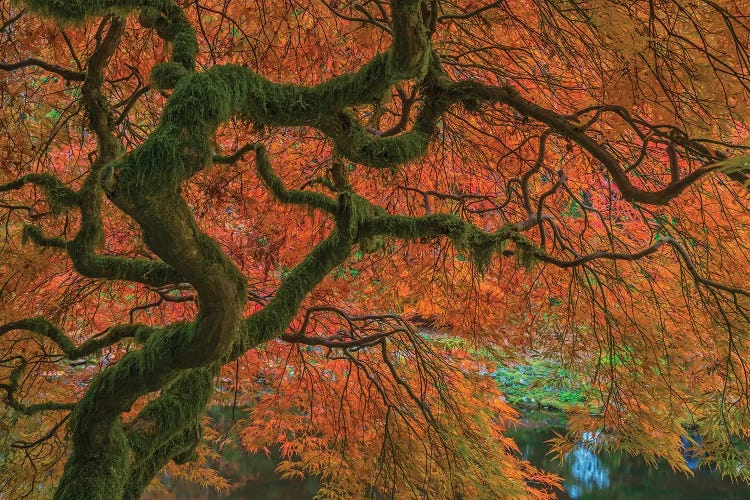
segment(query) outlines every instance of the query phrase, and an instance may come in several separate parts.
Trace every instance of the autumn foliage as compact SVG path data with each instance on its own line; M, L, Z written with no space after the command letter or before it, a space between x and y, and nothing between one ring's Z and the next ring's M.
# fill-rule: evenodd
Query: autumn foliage
M222 439L203 415L210 404L248 409L234 426L247 452L281 451L281 476L318 475L321 498L511 498L551 496L558 479L525 463L505 432L518 418L487 374L499 358L508 364L534 355L554 359L585 381L586 403L570 412L569 433L554 444L563 454L586 432L598 432L595 445L625 450L688 472L682 453L686 438L706 462L741 480L750 480L746 440L750 431L750 289L748 120L750 116L750 3L743 0L614 2L608 0L452 1L444 0L340 1L0 0L0 216L0 392L0 489L12 498L138 498L162 471L221 488L228 485L205 465Z

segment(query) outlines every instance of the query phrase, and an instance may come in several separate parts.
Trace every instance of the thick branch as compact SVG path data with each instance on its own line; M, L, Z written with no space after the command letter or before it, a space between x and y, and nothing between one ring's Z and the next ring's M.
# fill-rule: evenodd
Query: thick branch
M79 240L68 241L60 237L49 237L43 234L38 226L28 224L23 227L23 241L32 241L36 246L55 248L66 250L72 261L75 270L85 277L94 278L135 282L157 287L180 282L181 278L173 268L162 262L155 260L129 258L113 255L99 255L95 253L84 243Z
M213 379L215 372L211 369L204 368L185 371L162 390L159 397L149 402L133 421L129 423L126 430L128 441L134 453L134 465L126 484L124 499L138 499L153 477L170 460L177 455L193 449L200 441L200 418L214 390ZM186 437L191 438L189 447L182 440Z
M512 241L516 243L519 258L528 259L542 251L520 234L518 227L511 225L504 226L493 232L484 231L454 214L439 213L420 217L414 217L394 215L379 215L364 219L360 226L360 238L382 236L390 236L409 240L441 236L447 236L455 243L458 248L468 250L474 263L481 270L485 270L489 265L491 258L495 253L503 250L508 241Z
M73 360L89 356L104 348L112 345L126 338L144 338L153 330L149 326L139 324L117 325L109 328L104 336L89 339L79 346L75 345L73 341L52 323L41 317L35 317L11 322L0 326L0 336L14 330L26 330L47 338L51 340L58 346L68 359Z

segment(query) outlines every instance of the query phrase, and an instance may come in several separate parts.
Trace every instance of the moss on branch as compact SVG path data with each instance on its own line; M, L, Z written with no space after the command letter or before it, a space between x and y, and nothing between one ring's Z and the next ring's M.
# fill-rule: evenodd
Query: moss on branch
M200 424L196 422L195 426L187 426L173 436L166 442L158 444L151 453L148 460L135 464L131 471L123 493L123 500L138 500L155 475L172 459L177 463L184 463L197 457L195 450L200 443L202 436Z
M141 338L148 332L152 331L152 328L141 324L130 324L116 325L108 329L105 335L87 340L78 347L74 342L56 326L42 317L34 317L7 323L0 326L0 336L15 330L25 330L49 339L56 344L69 360L73 360L89 356L126 338Z
M161 286L182 281L180 277L173 268L160 261L144 259L134 259L117 256L106 256L98 255L81 239L76 239L69 241L59 237L46 237L37 225L27 224L22 228L22 242L31 242L40 247L63 249L67 251L77 272L89 278L100 278L112 280L122 280L141 283L153 286Z
M489 267L492 258L496 253L501 252L510 241L515 242L517 258L522 265L529 267L543 252L518 231L513 225L506 225L495 231L484 231L456 215L443 213L417 217L390 215L381 215L369 218L363 221L360 227L360 237L390 236L409 240L442 236L449 237L460 250L467 250L474 264L481 273Z
M148 404L127 427L128 440L139 461L146 459L155 440L168 441L187 425L193 425L198 423L197 419L204 411L209 398L213 392L213 377L216 371L209 368L199 368L186 371L179 375L162 390L160 396Z
M344 262L349 255L356 240L356 218L353 208L357 203L352 201L353 197L352 193L342 193L339 197L336 218L336 227L328 237L315 247L311 251L298 265L294 267L281 284L274 298L261 310L248 317L244 322L242 334L223 361L227 362L236 359L249 349L262 344L280 335L288 328L298 311L303 299L319 284L332 269Z
M183 10L171 0L25 0L25 3L32 12L51 17L62 23L80 23L92 17L103 16L114 13L123 15L133 10L142 9L142 15L138 18L144 27L154 28L160 37L172 43L172 54L170 63L166 63L168 69L160 68L152 78L152 82L156 88L173 88L179 78L194 70L198 46L195 32L185 16ZM178 65L182 70L176 70L174 65Z
M78 194L56 177L50 174L43 173L41 174L27 174L13 181L0 185L0 192L4 192L13 190L17 190L28 184L33 184L41 189L49 206L52 213L57 214L61 213L66 209L77 205L78 201Z
M6 391L6 396L4 402L18 413L29 416L42 412L51 411L70 410L76 407L74 403L43 402L29 405L25 405L16 399L15 394L19 387L21 378L27 365L27 360L19 355L14 358L20 363L11 370L8 379L8 383L4 383L0 384L0 389ZM3 330L0 327L0 336Z
M23 0L30 10L38 14L52 17L62 23L80 23L86 19L93 17L106 15L114 11L125 12L141 7L150 6L157 8L168 6L171 2L166 0L53 0Z
M193 285L198 293L200 309L196 321L171 325L148 332L141 350L130 352L93 379L70 419L73 448L55 497L60 499L137 497L153 475L171 458L187 458L200 438L193 429L212 389L210 366L281 334L294 318L304 297L333 269L347 258L364 222L382 214L364 199L345 191L335 200L318 193L286 189L273 171L262 148L257 148L259 176L282 202L311 205L334 214L337 228L292 270L266 307L243 322L246 293L246 280L213 239L200 230L180 192L182 182L212 163L213 138L218 126L234 116L265 125L314 126L330 134L339 149L369 165L394 166L423 154L437 120L433 107L425 105L412 133L393 138L373 138L343 108L371 103L401 79L424 79L431 56L418 0L394 0L392 4L394 41L390 49L369 61L359 70L311 87L272 83L246 68L233 65L217 66L195 74L196 35L177 4L161 0L28 0L28 7L66 22L80 22L88 17L141 9L140 22L171 43L171 61L153 68L152 83L156 88L175 88L156 129L138 148L121 157L110 143L100 151L105 158L87 179L77 201L82 213L82 230L65 246L81 272L125 279L138 275L178 276ZM131 260L97 256L93 251L102 245L101 190L140 225L145 243L164 261L152 269ZM142 411L131 428L124 429L121 416L139 397L159 389L163 393Z
M39 317L35 317L14 321L0 326L0 337L14 330L29 331L53 341L68 359L73 360L88 357L104 348L115 344L126 338L145 338L153 329L141 324L116 325L108 329L105 335L90 339L78 346L58 328L46 319ZM72 409L77 405L71 403L63 403L49 402L25 405L16 400L14 394L19 385L20 378L26 367L26 361L19 357L22 363L11 371L7 384L0 384L0 388L6 391L6 402L17 411L26 415L31 415L39 412Z
M126 431L129 443L134 455L133 470L126 485L124 498L138 499L151 479L171 459L179 455L187 459L201 439L201 418L213 392L213 378L217 371L209 368L202 368L185 371L163 389L159 397L149 403L127 427Z
M266 186L278 200L284 203L288 203L317 208L333 214L337 211L337 201L318 192L298 190L289 190L284 186L282 181L273 170L264 147L260 144L256 144L254 149L256 153L256 165L259 176Z

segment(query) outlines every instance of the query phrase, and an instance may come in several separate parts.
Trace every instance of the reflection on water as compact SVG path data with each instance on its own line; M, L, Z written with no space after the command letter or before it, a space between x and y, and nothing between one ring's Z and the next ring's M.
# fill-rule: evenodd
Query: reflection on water
M554 437L554 431L562 432L562 428L534 427L516 429L512 434L518 443L524 457L533 464L564 478L563 487L565 491L558 494L561 499L607 500L612 499L656 499L737 500L750 498L750 487L732 483L721 478L717 471L698 469L696 456L685 456L694 473L690 478L679 472L673 472L665 463L656 468L648 467L642 459L621 453L597 455L584 445L580 445L567 455L562 464L547 454L549 450L548 440ZM584 439L596 439L592 434Z
M580 498L585 493L590 491L607 489L610 485L609 472L608 468L604 466L598 456L591 451L583 447L576 447L566 458L570 463L571 477L567 478L565 484L565 489L572 498L576 499Z

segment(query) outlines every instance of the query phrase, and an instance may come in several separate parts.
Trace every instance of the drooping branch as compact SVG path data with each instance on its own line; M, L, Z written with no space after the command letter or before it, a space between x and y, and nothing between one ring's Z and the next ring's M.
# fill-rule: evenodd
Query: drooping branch
M20 19L27 13L27 9L20 9L17 13L5 21L0 26L0 33L4 32L15 23Z
M631 181L622 165L598 142L581 129L579 125L564 116L542 107L522 97L518 91L509 86L501 87L491 86L476 82L465 81L453 84L449 90L450 100L456 102L467 99L472 99L505 104L522 114L543 123L556 133L563 137L573 141L589 153L603 165L627 201L658 205L665 205L704 176L717 169L710 163L672 182L662 189L651 191L636 187ZM715 158L712 163L718 162L719 158Z
M54 425L43 435L33 441L14 441L10 446L17 449L28 449L36 447L55 436L62 426L66 423L70 416L69 412Z
M642 250L632 253L609 251L598 251L582 255L577 255L572 259L563 259L552 256L520 233L531 228L537 223L536 216L518 224L505 226L495 231L484 231L454 214L435 214L419 217L378 214L364 219L359 225L359 237L390 236L409 240L428 237L445 236L451 239L458 248L468 250L480 271L486 269L494 254L503 251L507 243L512 241L516 245L515 253L520 262L527 266L534 261L546 262L561 268L570 268L582 266L595 260L626 261L636 261L655 253L665 244L673 248L696 282L713 289L723 291L733 295L741 295L750 298L750 292L712 280L701 275L692 259L683 245L672 237L661 238ZM548 218L538 219L550 222Z
M403 318L392 314L376 314L353 316L338 308L330 306L309 307L305 312L303 321L299 329L293 333L281 335L280 339L286 342L325 347L330 348L348 349L368 347L376 345L382 340L400 333L412 334L412 328ZM313 317L325 313L332 314L343 322L344 328L338 330L335 334L327 336L313 336L307 335L307 329Z
M663 240L671 246L684 264L690 274L696 282L709 288L723 291L735 296L742 296L750 298L750 291L743 289L723 284L701 275L694 260L690 256L685 247L672 237L663 238Z
M99 337L89 339L82 344L78 346L68 336L52 323L42 317L35 317L14 321L0 326L0 336L15 330L26 330L47 338L56 344L68 359L74 360L89 356L106 347L113 345L126 338L137 338L143 340L154 330L150 327L140 324L118 325L108 328L105 334Z
M53 411L60 411L71 410L75 408L75 403L46 402L27 405L21 403L15 399L14 393L17 388L17 380L14 380L13 373L11 373L11 384L0 384L0 388L6 391L5 403L19 413L24 415L29 416L44 412Z
M76 205L80 210L82 222L79 230L71 242L59 237L52 238L45 236L37 226L25 225L23 236L37 245L45 247L52 247L66 250L73 262L76 271L87 277L138 282L154 286L161 286L182 281L180 277L172 267L158 261L99 255L94 250L102 244L104 236L101 218L102 191L99 185L99 170L101 166L115 159L120 153L121 146L113 132L115 124L109 105L101 90L104 69L115 50L124 30L124 20L112 18L107 32L88 60L87 77L82 89L86 109L89 115L92 129L97 139L98 157L93 163L90 172L79 190L75 191L51 174L29 174L0 186L0 192L20 189L28 183L40 187L54 215ZM101 25L102 30L106 20Z
M30 241L39 247L56 248L67 251L76 271L86 277L135 282L157 287L168 285L181 282L181 278L172 267L162 262L155 260L122 257L113 255L99 255L90 250L88 246L74 240L70 241L60 237L50 237L45 235L37 225L26 224L23 228L22 237L24 241Z
M417 159L426 153L432 134L439 119L451 106L460 103L492 102L509 106L522 115L530 117L546 125L555 133L578 144L604 166L627 201L660 205L665 205L707 174L719 170L719 164L725 157L710 154L700 141L676 138L678 144L703 155L705 165L683 176L672 176L672 181L662 189L652 191L639 188L632 183L625 168L603 145L586 133L586 126L582 126L571 118L542 107L526 99L515 89L509 86L497 87L474 81L450 81L441 72L437 56L433 55L433 69L423 88L425 102L418 114L412 130L394 137L381 137L371 134L355 119L345 112L330 117L320 126L334 141L341 154L361 164L378 168L393 168L403 163ZM729 171L725 174L743 184L747 182L747 175L739 171Z
M7 362L18 361L17 365L11 369L6 383L0 383L0 390L6 391L4 400L7 405L23 415L33 415L37 413L51 411L70 410L76 407L74 403L45 402L26 405L17 400L15 394L19 388L21 378L28 365L28 361L22 356L17 355L2 361ZM0 336L4 332L0 329Z

